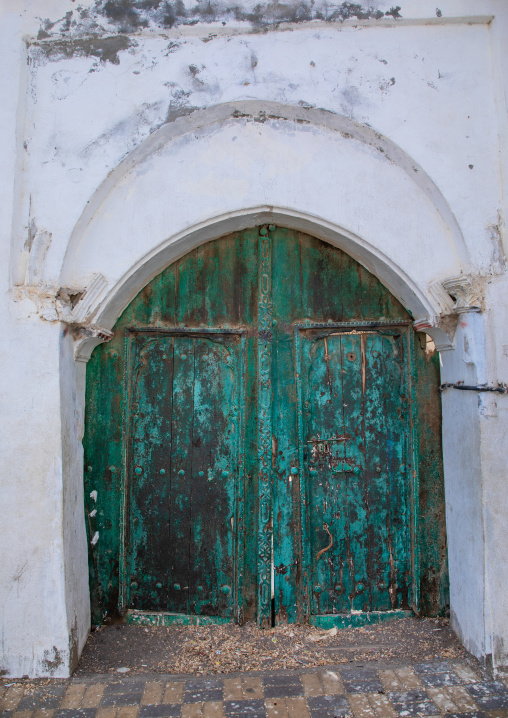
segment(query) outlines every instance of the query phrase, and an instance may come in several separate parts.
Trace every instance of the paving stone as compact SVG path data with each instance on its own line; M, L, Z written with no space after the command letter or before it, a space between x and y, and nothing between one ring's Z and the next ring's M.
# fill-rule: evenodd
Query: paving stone
M405 687L401 680L394 670L379 670L378 673L380 679L384 690L388 692L389 691L403 691Z
M403 686L403 690L409 690L418 689L422 687L422 682L413 669L409 668L399 668L394 671L401 682Z
M289 714L287 706L285 699L281 698L273 698L265 700L265 706L266 714L267 718L289 718Z
M99 706L106 687L106 684L101 683L90 686L85 690L85 693L81 702L81 707L86 708L90 707L90 708Z
M281 676L267 676L262 679L264 687L271 686L300 685L301 685L300 680L298 675L283 675Z
M357 692L364 693L383 690L382 684L378 676L376 671L369 669L342 669L340 672L341 679L347 693Z
M183 703L192 703L210 701L223 701L223 691L222 687L218 688L208 688L206 687L201 689L186 690L183 696Z
M287 709L288 714L288 718L310 718L310 713L308 708L303 697L285 697L285 702Z
M377 693L368 694L369 700L375 711L377 718L394 718L398 715L394 707L387 696Z
M118 709L116 716L116 718L138 718L138 713L139 709L138 706L123 706Z
M139 711L139 718L170 718L179 717L181 713L181 705L161 704L157 705L141 705Z
M143 693L146 685L146 681L128 681L130 682L112 683L106 685L105 691L105 695L131 693L131 694L138 693Z
M244 695L244 691L243 684L242 680L238 678L232 678L228 679L226 678L223 682L223 692L224 700L233 700L237 699L239 700L243 699Z
M428 686L445 686L456 685L460 684L460 680L458 676L452 671L451 672L441 673L430 673L421 675L422 681Z
M33 715L33 711L16 711L12 713L13 718L31 718Z
M183 699L183 694L184 686L183 682L171 682L166 685L162 702L166 704L175 704L182 703Z
M61 686L45 686L42 688L38 688L34 693L23 696L19 702L17 707L18 711L42 709L54 709L58 707L66 688L65 684Z
M488 715L483 712L474 711L476 712L458 713L447 713L444 718L488 718Z
M79 708L86 689L86 684L80 683L75 683L68 686L59 707L62 709L75 709Z
M486 710L508 710L508 694L506 695L497 695L477 697L475 699L480 708Z
M13 714L13 711L9 710L0 710L0 718L12 718Z
M508 695L508 689L501 681L483 681L477 683L468 685L465 687L468 693L476 699L480 697L497 696L501 696Z
M307 674L301 674L300 679L304 689L304 694L307 696L318 696L323 695L323 686L319 674L313 673Z
M205 678L199 678L187 679L185 682L185 690L191 691L194 690L210 689L217 688L222 688L223 684L223 680L219 678L211 677Z
M97 709L97 718L115 718L116 714L116 708L101 708Z
M142 697L142 692L137 693L119 693L105 694L101 701L101 707L111 707L115 706L122 707L135 705L139 705Z
M256 699L251 700L245 699L244 700L228 701L224 702L224 713L229 718L267 718L264 700Z
M287 684L285 685L269 685L264 687L264 691L265 699L271 698L294 697L299 696L303 696L303 686L300 684Z
M457 707L458 712L465 712L478 710L478 707L476 703L467 691L464 686L453 686L447 688L447 692L451 697Z
M442 673L451 671L452 667L448 661L438 660L430 662L415 664L414 669L418 674L433 673Z
M345 694L345 689L340 676L338 673L330 670L328 670L319 674L320 679L323 687L323 694L329 695Z
M416 716L420 714L429 715L437 714L440 712L423 690L412 690L405 692L390 692L388 696L395 709L400 716Z
M181 706L181 718L202 718L203 713L202 712L202 703L192 703L194 704L189 704Z
M354 693L347 697L355 718L376 718L376 715L369 701L368 694Z
M454 664L453 667L454 672L456 673L462 683L471 683L480 682L481 678L478 673L466 664Z
M224 718L223 704L222 701L215 701L211 702L207 702L203 703L202 712L204 718Z
M54 718L96 718L97 709L93 708L82 709L70 708L61 708L54 712Z
M4 692L0 700L0 709L5 711L12 710L16 709L23 695L24 691L23 687L19 686L9 686Z
M352 715L348 702L345 696L316 696L314 697L309 697L307 701L311 714L311 718L337 718L342 716L346 717Z
M55 712L57 712L53 709L46 710L42 709L38 709L32 713L32 718L54 718Z
M454 712L457 710L457 706L454 702L446 688L435 688L429 687L427 689L427 693L431 700L438 708L441 713Z
M255 677L248 677L242 679L242 683L244 698L252 700L253 699L263 699L264 695L262 682L261 678Z
M142 705L157 705L161 703L164 691L164 685L160 682L150 682L146 683L141 702Z

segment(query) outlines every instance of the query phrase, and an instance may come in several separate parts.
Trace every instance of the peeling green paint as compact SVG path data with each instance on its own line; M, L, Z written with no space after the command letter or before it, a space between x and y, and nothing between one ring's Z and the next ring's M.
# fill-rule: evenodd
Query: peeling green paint
M96 349L88 365L85 440L85 495L90 545L90 575L94 622L121 616L128 622L157 624L258 620L261 625L309 620L317 625L352 625L415 612L434 616L447 610L448 593L437 364L411 327L411 316L374 276L343 252L315 238L279 227L242 231L201 246L167 268L141 291L116 323L113 341Z

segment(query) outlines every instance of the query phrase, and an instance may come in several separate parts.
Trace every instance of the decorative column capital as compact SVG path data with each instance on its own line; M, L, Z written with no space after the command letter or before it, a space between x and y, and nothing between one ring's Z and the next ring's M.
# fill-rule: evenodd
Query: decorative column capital
M469 276L463 275L447 279L442 282L444 289L455 299L455 304L452 311L458 314L468 312L481 312L481 293L477 282Z
M447 331L441 326L440 327L441 321L440 317L432 316L426 316L418 319L413 322L413 326L416 331L427 333L434 342L436 350L440 352L450 350L454 348L454 344Z
M97 325L74 327L73 332L75 337L74 354L76 361L87 362L90 357L93 350L98 344L109 342L113 336L113 332Z

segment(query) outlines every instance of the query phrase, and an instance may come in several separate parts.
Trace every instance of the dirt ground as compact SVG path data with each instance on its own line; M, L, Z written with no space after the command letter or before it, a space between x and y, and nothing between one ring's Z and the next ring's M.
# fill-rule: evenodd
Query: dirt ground
M246 671L290 669L355 662L394 661L409 664L442 658L455 659L467 656L445 619L407 618L367 627L326 631L305 625L285 625L262 631L255 624L176 627L147 627L127 625L101 627L90 634L74 677L100 673L149 674L226 674Z

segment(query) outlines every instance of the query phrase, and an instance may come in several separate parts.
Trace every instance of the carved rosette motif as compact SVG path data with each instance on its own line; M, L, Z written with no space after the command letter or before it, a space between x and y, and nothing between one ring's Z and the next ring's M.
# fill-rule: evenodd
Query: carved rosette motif
M272 383L271 379L273 310L271 298L271 247L272 241L267 229L260 229L259 249L259 296L258 319L258 435L259 515L258 538L258 622L261 627L270 626L271 616L271 514L272 510L271 501L272 428L271 414L272 398Z

